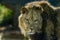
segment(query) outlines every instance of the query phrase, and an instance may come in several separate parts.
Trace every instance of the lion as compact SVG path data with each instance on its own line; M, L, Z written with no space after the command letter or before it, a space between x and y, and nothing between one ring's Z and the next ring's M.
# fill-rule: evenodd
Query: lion
M59 19L60 19L60 16L59 16L60 14L59 11L57 11L59 8L53 6L48 1L34 1L34 2L27 3L25 6L22 7L20 12L22 13L20 15L18 19L18 22L19 22L19 28L20 28L21 32L24 36L28 38L28 40L33 40L31 39L30 35L36 34L35 33L41 33L42 32L42 33L47 33L45 35L47 35L47 37L44 40L47 39L47 40L54 40L57 39L57 37L58 37L58 40L60 37L58 34L59 33L58 27L60 29L59 25L60 26L60 22ZM58 31L58 32L57 31ZM58 36L57 36L58 35ZM59 36L59 37L58 36Z
M19 21L19 27L21 29L21 32L25 37L28 36L29 40L31 39L29 38L29 34L35 34L36 32L40 32L41 31L41 27L42 27L42 18L41 15L40 15L43 11L42 7L41 7L39 5L38 6L37 5L31 5L30 3L29 5L26 5L21 9L21 15L19 16L18 21ZM30 7L29 5L31 5ZM28 7L27 6L28 6ZM38 26L38 27L37 27Z

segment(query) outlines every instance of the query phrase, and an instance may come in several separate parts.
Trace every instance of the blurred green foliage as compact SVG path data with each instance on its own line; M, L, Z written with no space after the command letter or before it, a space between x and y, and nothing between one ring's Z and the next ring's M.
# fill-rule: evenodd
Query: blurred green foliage
M9 19L10 19L12 14L12 10L11 10L6 7L5 6L5 5L0 4L0 24L4 23L5 21L9 21Z

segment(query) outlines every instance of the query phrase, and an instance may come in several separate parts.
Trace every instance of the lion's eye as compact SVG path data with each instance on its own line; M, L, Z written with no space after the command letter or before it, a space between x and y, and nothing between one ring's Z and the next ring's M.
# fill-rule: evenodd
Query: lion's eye
M29 22L29 20L25 18L25 21L28 22Z
M34 20L35 23L38 23L38 20Z
M29 20L27 19L26 19L27 21Z

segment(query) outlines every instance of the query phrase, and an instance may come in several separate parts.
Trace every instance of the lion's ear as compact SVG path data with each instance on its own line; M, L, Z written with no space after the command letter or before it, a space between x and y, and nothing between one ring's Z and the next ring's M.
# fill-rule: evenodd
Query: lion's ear
M40 7L33 6L33 9L37 10L41 10Z
M33 10L34 9L39 12L41 12L39 13L43 12L43 8L41 6L39 7L33 6Z
M21 13L24 14L28 12L27 8L23 7L21 9Z

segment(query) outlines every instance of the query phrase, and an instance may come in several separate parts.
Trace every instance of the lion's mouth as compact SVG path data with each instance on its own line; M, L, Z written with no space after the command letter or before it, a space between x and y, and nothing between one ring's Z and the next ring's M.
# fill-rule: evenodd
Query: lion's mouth
M33 31L28 32L29 35L32 35L36 33Z

